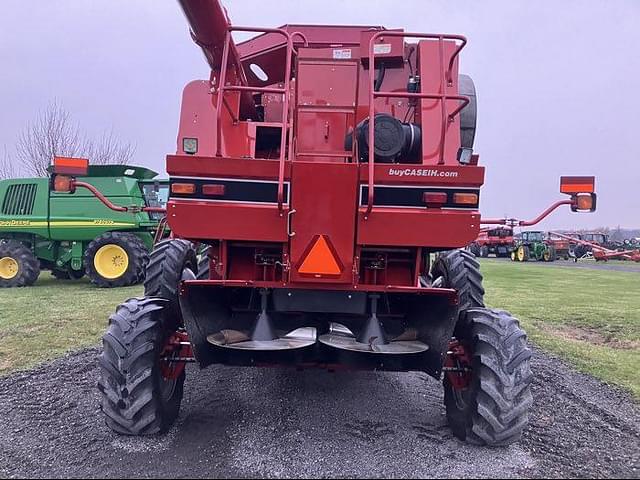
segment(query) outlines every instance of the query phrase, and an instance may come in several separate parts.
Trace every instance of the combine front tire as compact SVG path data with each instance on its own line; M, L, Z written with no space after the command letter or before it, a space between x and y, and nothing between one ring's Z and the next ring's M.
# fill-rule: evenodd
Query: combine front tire
M86 273L93 284L104 288L129 286L139 283L144 277L145 268L149 260L148 250L142 240L133 234L121 232L106 232L90 242L85 252L84 260Z
M494 446L507 445L518 441L528 421L528 413L533 401L530 386L532 375L530 368L531 353L526 344L526 334L519 326L519 322L506 311L481 308L474 308L464 312L456 331L445 366L449 367L444 379L444 398L449 424L456 437L474 444Z
M30 249L21 243L16 241L0 242L0 288L6 288L30 286L34 284L40 273L40 265L39 261Z
M163 298L169 301L169 307L174 315L179 312L178 297L178 286L184 270L188 268L196 275L198 271L198 265L196 252L192 243L182 239L169 239L158 243L151 254L144 283L145 289L145 296L151 296Z
M167 369L163 368L165 361L161 359L168 341L176 329L176 325L170 325L164 311L165 300L152 298L138 299L134 298L129 300L117 307L116 312L109 318L109 328L103 339L103 353L99 356L100 376L98 387L102 394L101 405L108 426L117 433L128 435L148 435L166 432L177 418L182 398L185 373L183 368L175 375L167 374Z

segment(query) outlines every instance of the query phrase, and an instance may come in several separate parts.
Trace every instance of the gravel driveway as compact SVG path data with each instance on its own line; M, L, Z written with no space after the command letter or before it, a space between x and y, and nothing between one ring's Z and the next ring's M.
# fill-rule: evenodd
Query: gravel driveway
M563 362L536 351L533 364L536 375L534 393L536 402L529 427L522 442L508 448L491 449L469 446L454 439L446 425L440 384L423 374L298 372L282 370L213 367L202 371L190 367L181 414L176 426L165 437L147 438L118 437L106 428L98 408L96 349L90 349L55 361L28 372L19 373L0 379L0 476L37 477L252 477L423 477L521 477L525 476L614 477L638 478L640 474L640 409L626 394L570 369Z

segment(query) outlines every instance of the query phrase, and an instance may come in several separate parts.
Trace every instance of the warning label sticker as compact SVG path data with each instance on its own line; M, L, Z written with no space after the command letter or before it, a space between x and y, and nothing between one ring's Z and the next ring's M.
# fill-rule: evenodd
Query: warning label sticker
M375 44L373 48L374 50L374 54L387 54L391 53L391 44Z
M352 50L350 49L334 49L333 52L333 58L336 59L351 59L352 57Z

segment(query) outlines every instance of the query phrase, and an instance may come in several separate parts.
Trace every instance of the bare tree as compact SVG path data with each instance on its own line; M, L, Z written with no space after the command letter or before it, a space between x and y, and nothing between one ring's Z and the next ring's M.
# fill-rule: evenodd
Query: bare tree
M72 120L68 112L56 102L52 102L43 112L21 132L16 145L16 154L18 161L27 173L37 176L44 176L48 174L47 169L55 156L80 157L89 158L91 164L107 164L111 163L128 164L132 159L135 149L130 143L124 143L111 131L103 133L98 141L88 138Z
M17 174L17 169L10 156L9 155L6 145L5 144L3 153L0 159L0 179L16 178Z
M83 154L89 159L92 164L100 165L111 164L129 164L133 157L135 152L135 147L130 143L123 142L111 131L103 133L101 137L96 141L90 142L87 146L87 151Z

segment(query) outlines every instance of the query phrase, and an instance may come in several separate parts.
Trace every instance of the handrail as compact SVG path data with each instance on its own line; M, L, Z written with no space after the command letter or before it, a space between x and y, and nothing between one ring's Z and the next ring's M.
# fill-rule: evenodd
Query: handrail
M286 147L287 134L290 129L289 117L290 83L293 48L292 35L281 29L234 26L229 26L226 33L221 66L220 77L218 81L217 116L216 156L222 156L222 144L221 140L222 134L221 120L224 95L225 91L244 91L283 94L282 122L278 180L278 209L281 216L283 215L284 193L284 174L287 148ZM283 88L271 87L258 87L238 85L226 85L228 56L231 43L231 33L234 31L270 33L277 33L283 35L287 42L284 84Z
M447 95L445 82L450 87L452 83L452 72L455 60L467 42L466 37L459 35L431 34L381 30L372 35L369 44L368 58L369 62L369 121L368 142L369 146L368 159L368 192L367 207L364 219L367 220L372 211L374 198L374 168L375 158L374 154L375 106L374 102L377 97L386 98L396 97L409 98L422 98L439 100L441 104L442 125L441 129L439 165L444 164L444 157L445 137L447 126L447 119L450 123L456 115L469 103L469 98L457 95ZM440 57L440 94L400 92L374 92L375 78L375 71L374 64L375 60L374 49L375 40L380 36L407 37L431 39L437 39L439 43ZM446 72L444 62L444 40L452 40L461 42L451 56L449 60ZM446 105L447 100L455 100L464 102L452 113L447 118Z
M296 31L290 34L292 39L297 36L300 36L302 39L304 48L309 46L309 42L307 36L303 33L299 31Z

